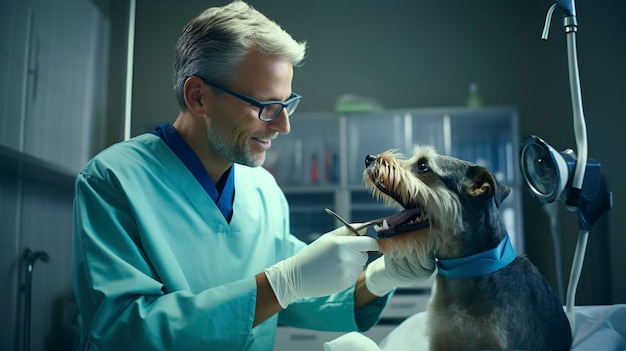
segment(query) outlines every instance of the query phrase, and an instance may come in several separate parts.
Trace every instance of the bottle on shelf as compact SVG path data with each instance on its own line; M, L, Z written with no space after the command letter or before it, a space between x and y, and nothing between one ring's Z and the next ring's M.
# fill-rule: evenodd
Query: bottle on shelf
M317 154L313 154L311 159L311 163L310 180L312 184L317 184L319 179L319 174L318 159Z
M478 91L478 87L477 83L473 82L469 84L469 93L466 102L467 107L481 107L482 105L482 100L480 96Z

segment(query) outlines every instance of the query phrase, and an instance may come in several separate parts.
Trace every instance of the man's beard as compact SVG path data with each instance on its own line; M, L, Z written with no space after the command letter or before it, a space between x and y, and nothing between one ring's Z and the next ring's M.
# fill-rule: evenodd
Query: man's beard
M265 160L265 153L261 154L256 158L253 157L248 144L240 145L231 143L231 140L224 140L223 135L213 129L208 129L208 138L209 146L217 153L231 162L253 167L261 166Z

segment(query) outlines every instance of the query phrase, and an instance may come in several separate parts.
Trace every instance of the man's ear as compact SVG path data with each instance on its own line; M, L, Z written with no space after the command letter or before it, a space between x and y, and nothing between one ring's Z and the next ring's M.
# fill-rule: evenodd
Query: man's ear
M200 116L206 115L206 108L205 104L202 100L203 96L207 93L207 87L204 83L200 78L195 76L192 76L187 78L184 84L184 96L186 104L189 110L194 114Z

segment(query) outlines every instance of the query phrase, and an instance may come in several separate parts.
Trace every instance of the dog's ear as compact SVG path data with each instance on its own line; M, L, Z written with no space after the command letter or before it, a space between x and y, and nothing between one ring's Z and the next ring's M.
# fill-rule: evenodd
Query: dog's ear
M471 166L468 170L467 174L469 181L466 185L466 193L472 196L480 196L484 195L493 196L496 206L499 207L503 200L511 193L511 189L509 187L499 183L491 172L486 168L478 166Z

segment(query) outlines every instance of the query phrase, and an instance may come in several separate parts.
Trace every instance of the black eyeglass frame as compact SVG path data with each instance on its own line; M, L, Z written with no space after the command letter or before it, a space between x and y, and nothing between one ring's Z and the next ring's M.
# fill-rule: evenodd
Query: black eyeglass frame
M200 77L199 78L206 84L210 86L233 96L241 100L259 108L258 118L262 121L269 122L278 117L284 108L286 108L289 117L296 109L302 96L294 92L293 91L286 101L271 100L269 101L261 101L251 97L242 94L219 85L211 83ZM270 118L263 118L262 115L264 108L269 105L280 105L281 107L274 112Z

